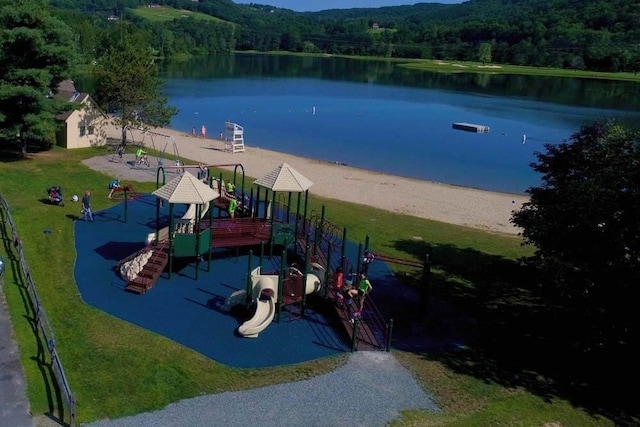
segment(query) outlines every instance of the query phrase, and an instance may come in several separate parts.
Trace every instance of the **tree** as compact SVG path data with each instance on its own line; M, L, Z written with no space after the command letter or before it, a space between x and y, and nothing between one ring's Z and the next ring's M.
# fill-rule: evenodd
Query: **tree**
M490 43L481 43L479 47L478 60L483 64L491 63L492 57L492 47Z
M46 2L42 0L18 0L0 9L0 136L6 145L20 148L22 155L26 156L27 142L35 142L48 147L55 138L56 123L55 114L73 108L69 103L56 100L49 95L56 92L59 82L68 77L71 66L75 58L75 46L71 31L64 23L49 15Z
M580 345L584 349L605 348L630 349L632 340L637 340L634 290L640 281L640 132L615 121L610 121L583 127L566 142L557 145L545 144L546 153L536 152L537 163L532 164L533 169L542 174L543 186L529 188L530 200L512 216L512 222L523 229L522 234L526 243L537 247L533 261L542 273L543 285L551 287L571 309L578 310L584 320Z
M143 36L125 27L120 27L106 38L110 43L105 54L98 61L96 99L103 109L115 113L113 123L121 128L122 136L122 142L126 143L126 127L163 126L168 125L172 117L176 114L177 110L167 104L167 98L162 95L161 91L162 81L159 76L159 71L154 59L154 53Z

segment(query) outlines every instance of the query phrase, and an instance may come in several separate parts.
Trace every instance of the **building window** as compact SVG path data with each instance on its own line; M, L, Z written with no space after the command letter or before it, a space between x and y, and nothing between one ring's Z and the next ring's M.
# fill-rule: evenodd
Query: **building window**
M80 137L82 137L86 135L86 126L84 124L80 124L79 127L79 131Z
M90 135L94 135L94 126L88 126L88 134Z

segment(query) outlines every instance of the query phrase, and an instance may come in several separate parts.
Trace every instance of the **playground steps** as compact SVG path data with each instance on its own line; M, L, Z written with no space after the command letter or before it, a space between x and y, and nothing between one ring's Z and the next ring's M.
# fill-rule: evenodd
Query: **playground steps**
M158 247L152 248L153 254L135 279L128 282L125 288L128 291L139 294L143 294L153 287L167 265L170 257L166 251L166 246L163 245Z
M359 320L356 347L357 351L376 351L385 350L384 346L377 338L375 333L367 321L368 317L366 306ZM342 305L334 304L337 315L344 327L350 342L353 342L354 325L353 321L352 309L344 302ZM335 295L331 291L332 300L335 300Z

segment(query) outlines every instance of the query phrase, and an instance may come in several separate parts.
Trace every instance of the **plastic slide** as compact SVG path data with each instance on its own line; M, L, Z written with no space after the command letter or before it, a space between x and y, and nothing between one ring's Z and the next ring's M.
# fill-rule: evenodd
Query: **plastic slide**
M184 220L188 220L186 221L192 220L195 218L196 208L197 204L190 204L189 208L187 210L181 219ZM205 218L204 217L209 207L209 202L206 202L203 207L201 214L201 218Z
M268 327L273 320L275 315L279 275L260 275L261 267L256 267L251 274L253 285L253 290L252 294L257 306L256 311L252 318L248 320L238 327L238 334L245 337L252 338L258 337L259 333ZM324 268L318 264L312 263L312 270L308 272L305 284L305 292L307 295L319 291L322 287L321 277L324 277Z
M260 276L254 286L254 291L259 290L256 300L257 307L254 316L238 327L238 334L245 337L251 338L255 338L274 320L277 294L277 287L278 275L274 276Z

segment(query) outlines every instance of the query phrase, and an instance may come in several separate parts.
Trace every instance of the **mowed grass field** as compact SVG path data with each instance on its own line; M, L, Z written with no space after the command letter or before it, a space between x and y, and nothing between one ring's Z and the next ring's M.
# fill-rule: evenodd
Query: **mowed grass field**
M131 13L135 15L153 22L165 22L177 19L191 18L199 20L222 23L223 22L227 22L216 17L201 13L183 9L177 9L170 7L162 6L144 7L142 6L134 9L128 9Z
M548 385L543 393L529 382L514 380L513 370L532 375L533 361L551 349L530 347L518 341L539 318L527 318L545 304L533 294L527 272L516 260L533 252L522 245L520 239L392 213L339 201L310 197L313 211L326 206L327 220L347 228L349 240L361 242L370 235L372 250L397 257L421 260L428 249L433 248L433 271L430 283L430 303L416 320L426 335L442 339L455 335L465 337L465 345L440 351L392 351L434 397L443 412L406 411L393 425L613 425L612 421L569 403L570 396L553 393L553 379L539 373L539 383ZM111 177L85 167L80 161L95 155L112 156L100 147L69 151L57 148L24 160L4 161L0 168L0 193L8 202L40 297L56 335L56 343L77 403L77 422L119 417L156 409L178 400L203 394L246 389L309 378L327 372L343 364L347 354L297 365L265 369L231 369L166 339L85 305L80 296L72 273L76 258L73 221L79 214L79 205L67 201L65 208L44 203L47 186L62 185L66 197L92 190L94 211L110 206L106 188ZM0 253L8 262L4 288L28 382L28 392L34 414L59 413L61 404L49 370L41 337L34 333L32 308L27 302L24 279L18 270L8 228L4 223ZM409 286L423 286L421 272L399 267L396 273L405 276ZM143 193L155 190L155 183L127 182Z

